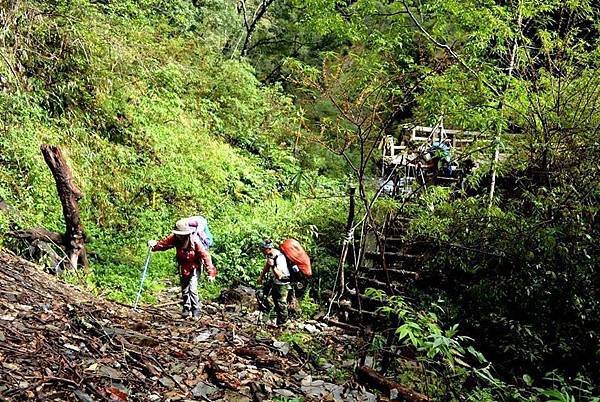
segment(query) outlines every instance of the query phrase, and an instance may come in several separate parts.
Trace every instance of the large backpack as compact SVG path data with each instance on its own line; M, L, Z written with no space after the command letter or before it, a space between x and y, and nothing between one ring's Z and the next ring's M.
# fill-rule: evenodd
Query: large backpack
M310 259L308 255L297 240L293 239L286 239L281 243L280 248L281 251L287 259L290 273L290 278L292 282L296 282L311 278L312 276L312 271ZM293 268L297 267L297 269Z
M199 240L203 245L207 249L211 247L214 243L214 239L212 234L210 231L207 220L202 216L191 216L193 217L183 218L189 227L191 227L194 231L192 234L192 240Z

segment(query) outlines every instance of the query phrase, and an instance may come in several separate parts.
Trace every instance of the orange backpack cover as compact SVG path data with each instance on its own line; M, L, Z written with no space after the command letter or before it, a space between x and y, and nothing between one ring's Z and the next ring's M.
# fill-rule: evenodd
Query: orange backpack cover
M310 278L312 274L310 259L306 252L302 247L298 241L294 239L286 239L281 243L280 248L287 258L291 263L297 265L299 269L305 277Z

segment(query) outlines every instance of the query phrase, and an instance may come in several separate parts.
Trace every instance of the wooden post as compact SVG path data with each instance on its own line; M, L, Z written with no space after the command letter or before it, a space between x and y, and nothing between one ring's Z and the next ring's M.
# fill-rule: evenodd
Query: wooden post
M81 222L78 202L83 196L80 190L75 186L70 169L59 147L42 144L41 151L47 164L51 171L54 178L61 203L66 226L63 245L64 244L67 256L73 268L77 268L79 257L81 256L82 264L87 268L87 261L84 244L85 238L84 230Z

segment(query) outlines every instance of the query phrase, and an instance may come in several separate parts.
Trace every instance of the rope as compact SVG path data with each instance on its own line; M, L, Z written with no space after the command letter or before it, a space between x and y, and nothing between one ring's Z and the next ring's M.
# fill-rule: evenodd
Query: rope
M331 298L327 313L324 318L328 318L331 314L332 307L334 303L339 301L343 295L345 288L345 284L341 285L339 292L336 291L338 281L340 272L344 269L345 261L345 257L348 251L349 245L353 243L355 238L353 233L358 225L354 225L346 234L346 236L343 241L342 255L344 256L344 261L341 267L341 269L336 271L336 275L332 291L333 297Z
M330 317L333 304L341 299L345 285L343 283L339 292L336 291L338 282L340 271L344 269L345 260L341 266L341 268L336 271L335 281L334 282L332 291L333 297L331 298L325 318L329 318ZM346 235L343 241L342 254L344 256L347 252L348 245L353 241L354 237L354 228L351 228Z

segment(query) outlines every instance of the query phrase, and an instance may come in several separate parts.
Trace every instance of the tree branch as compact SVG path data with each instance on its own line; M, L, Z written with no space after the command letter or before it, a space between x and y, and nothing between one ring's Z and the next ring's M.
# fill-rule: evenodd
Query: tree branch
M469 66L466 63L451 47L436 40L419 22L414 15L405 1L402 1L407 13L420 31L422 32L424 36L437 46L445 50L449 54L462 66L470 73L476 77L481 79L485 86L492 91L493 95L500 96L500 94L496 87L494 86L482 77L474 70Z

